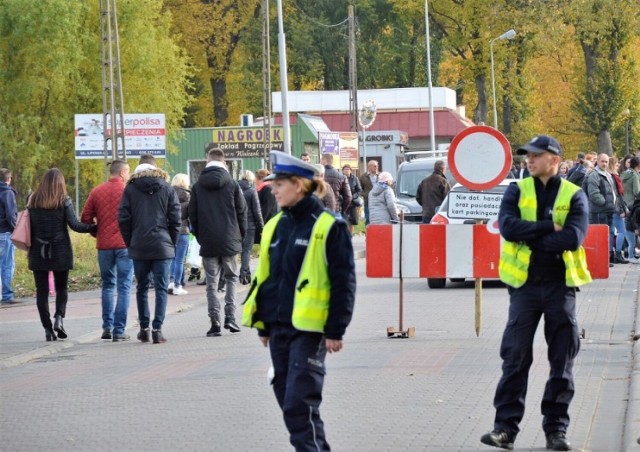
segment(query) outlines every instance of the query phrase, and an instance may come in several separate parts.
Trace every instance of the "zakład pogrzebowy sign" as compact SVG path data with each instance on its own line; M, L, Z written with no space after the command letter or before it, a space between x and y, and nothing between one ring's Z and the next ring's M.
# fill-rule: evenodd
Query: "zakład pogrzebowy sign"
M268 141L269 135L266 135L267 139L265 140L265 129L261 127L226 127L212 129L212 142L218 145L220 149L224 152L226 158L247 158L256 157L263 158L265 155L265 142ZM267 151L274 149L283 149L284 135L283 127L271 127L271 147Z

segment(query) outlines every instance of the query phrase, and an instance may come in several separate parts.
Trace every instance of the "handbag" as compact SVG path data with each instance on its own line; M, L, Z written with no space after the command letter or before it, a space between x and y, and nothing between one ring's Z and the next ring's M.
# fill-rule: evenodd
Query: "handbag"
M619 214L622 216L628 217L630 214L630 210L626 203L622 197L619 196L617 197Z
M31 230L29 210L27 207L24 211L19 212L16 226L11 236L11 240L15 247L19 249L24 251L28 251L31 246Z

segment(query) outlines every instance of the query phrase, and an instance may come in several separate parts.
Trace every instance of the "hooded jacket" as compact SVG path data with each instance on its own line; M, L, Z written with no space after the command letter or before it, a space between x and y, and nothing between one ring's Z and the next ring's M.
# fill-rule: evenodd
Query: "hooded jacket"
M5 182L0 182L0 233L13 232L17 222L17 214L18 212L16 202L16 193L15 189Z
M370 224L390 224L399 220L395 204L395 196L392 188L385 183L378 182L373 187L369 195L368 205L369 209L369 220Z
M631 207L637 199L640 199L640 176L635 169L627 169L620 175L621 179L624 189L624 199L628 207L631 208Z
M201 257L225 257L237 255L241 252L243 239L247 229L247 209L245 199L240 187L231 177L226 169L218 166L207 166L202 172L197 182L193 185L189 208L189 217L193 233L201 246L200 253Z
M121 234L128 249L129 256L135 260L152 260L171 259L175 257L175 246L181 221L181 210L177 195L172 186L167 182L168 176L163 170L152 168L132 175L125 189L119 206L118 219Z
M243 192L247 206L247 229L260 230L264 227L264 223L257 192L253 186L248 181L243 179L238 182L239 185Z

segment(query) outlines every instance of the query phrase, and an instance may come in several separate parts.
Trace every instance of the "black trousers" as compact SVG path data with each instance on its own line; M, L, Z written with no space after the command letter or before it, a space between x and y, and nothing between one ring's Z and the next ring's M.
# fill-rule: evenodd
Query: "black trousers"
M49 294L48 271L33 271L36 288L36 302L41 322L45 329L52 329L52 324L49 309ZM68 280L69 270L63 271L54 271L54 282L56 293L56 306L55 315L61 315L64 319L66 312L66 307L68 299Z
M325 438L324 425L318 410L322 400L322 391L325 373L325 362L326 351L324 334L298 331L293 326L281 325L272 325L269 342L274 371L273 389L284 418L285 424L290 434L290 442L297 452L308 451L330 451L330 447Z
M544 333L548 348L547 354L550 366L550 372L542 399L541 410L543 417L543 429L546 434L557 432L566 432L569 422L568 408L574 394L574 384L572 371L574 360L578 353L580 346L579 335L575 312L575 288L566 287L565 283L549 282L528 282L520 288L509 288L511 296L508 321L503 335L500 354L503 361L502 376L498 384L494 400L496 410L495 429L508 432L514 436L519 432L518 426L524 415L529 370L533 361L533 341L539 321L544 316Z

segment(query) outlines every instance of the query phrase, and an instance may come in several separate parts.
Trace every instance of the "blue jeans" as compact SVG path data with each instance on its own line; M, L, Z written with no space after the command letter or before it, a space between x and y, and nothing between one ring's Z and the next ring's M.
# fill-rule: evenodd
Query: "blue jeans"
M14 294L12 288L12 281L15 269L15 248L11 240L11 232L7 232L3 233L0 233L0 277L2 289L2 293L1 302L8 302L14 300Z
M176 245L176 255L171 265L170 274L170 279L174 282L176 286L182 286L183 275L184 271L184 264L185 258L187 254L189 246L189 234L179 234L178 239Z
M103 329L113 329L113 333L119 335L123 334L127 321L127 315L130 302L130 295L132 280L132 275L133 263L129 256L126 248L121 249L103 250L98 250L98 260L102 282L102 309ZM117 287L117 300L114 308L114 293Z
M615 244L615 251L622 251L624 241L626 234L626 230L625 226L624 219L621 218L619 213L614 212L613 217L613 226L615 229L616 239L613 243L613 232L611 232L612 248Z
M148 260L133 260L133 265L135 274L137 281L137 287L136 296L138 312L138 317L141 329L145 329L149 327L150 321L150 312L148 300L149 278L149 273L153 273L155 289L155 310L152 325L153 329L158 330L162 328L166 312L168 294L169 272L173 259Z

